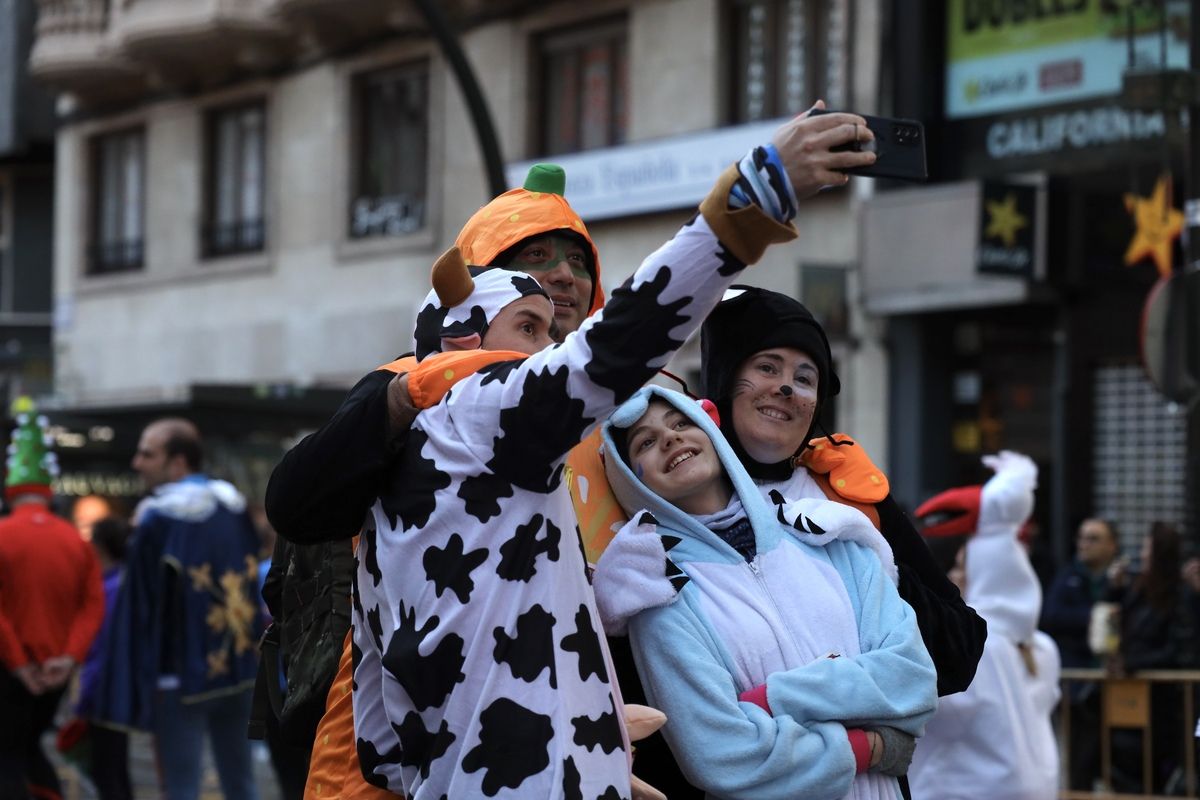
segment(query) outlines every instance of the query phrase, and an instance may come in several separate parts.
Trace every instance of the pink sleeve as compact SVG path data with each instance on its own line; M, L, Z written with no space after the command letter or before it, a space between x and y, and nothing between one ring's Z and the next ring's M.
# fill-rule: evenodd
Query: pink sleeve
M738 697L739 701L753 703L769 713L772 713L767 697L767 687L765 683L743 692Z
M870 745L866 733L863 729L853 728L855 729L847 729L847 736L855 757L856 765L856 772L861 773L866 772L870 765L871 752L870 751Z

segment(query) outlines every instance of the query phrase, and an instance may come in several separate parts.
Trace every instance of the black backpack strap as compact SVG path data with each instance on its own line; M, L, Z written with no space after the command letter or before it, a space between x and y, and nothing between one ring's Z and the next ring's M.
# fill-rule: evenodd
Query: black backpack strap
M279 680L280 669L279 646L279 633L276 625L272 623L265 632L260 643L260 659L257 672L248 727L248 739L266 740L269 719L279 720L283 705L283 700Z

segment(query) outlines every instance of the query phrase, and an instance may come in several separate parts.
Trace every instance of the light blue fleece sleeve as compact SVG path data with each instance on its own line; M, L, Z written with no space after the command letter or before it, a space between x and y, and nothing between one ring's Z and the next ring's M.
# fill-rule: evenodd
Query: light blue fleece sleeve
M873 552L858 544L838 541L826 544L831 561L843 578L857 617L861 652L858 656L818 660L804 666L772 674L767 679L767 700L775 715L786 714L805 724L817 721L838 721L851 728L883 723L919 737L937 707L935 667L923 644L913 610L901 598Z
M631 644L649 705L661 709L669 719L662 731L690 783L718 797L792 800L797 797L819 800L845 798L855 777L855 761L844 725L834 722L801 723L785 714L772 715L752 703L738 702L735 683L719 656L723 650L682 596L676 603L638 613L628 624Z

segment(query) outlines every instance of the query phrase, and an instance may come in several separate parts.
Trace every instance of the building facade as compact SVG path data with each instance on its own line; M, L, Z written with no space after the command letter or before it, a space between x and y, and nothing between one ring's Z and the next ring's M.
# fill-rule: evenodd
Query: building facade
M893 487L910 504L949 486L981 481L980 454L1004 447L1028 452L1041 467L1036 517L1059 559L1070 554L1076 525L1086 515L1115 520L1130 555L1155 519L1182 526L1194 542L1195 415L1184 393L1165 393L1146 370L1147 304L1156 288L1184 267L1181 243L1164 237L1157 263L1139 243L1146 231L1136 209L1155 202L1154 224L1179 215L1187 190L1188 115L1164 88L1169 75L1196 71L1188 50L1194 3L1139 4L1079 3L1024 15L1016 3L982 12L980 4L957 1L894 3L889 37L895 69L888 95L891 113L926 122L933 186L876 194L863 211L862 279L864 308L885 320L891 360L891 442ZM1150 96L1128 90L1126 73L1150 75Z
M0 402L6 410L17 394L44 394L52 389L51 324L51 290L53 231L53 188L54 119L52 96L29 78L27 63L33 40L36 9L32 0L6 0L0 3L0 56Z
M165 410L187 411L217 429L234 450L249 437L266 454L321 418L316 409L372 368L409 349L415 310L428 288L429 267L489 194L477 136L459 85L415 1L397 0L41 0L31 72L59 92L54 246L55 400L64 410L140 420ZM459 2L441 3L476 74L498 133L510 186L519 184L529 161L557 160L568 169L567 196L581 212L598 245L609 291L686 219L720 169L766 137L776 122L823 96L831 106L872 112L879 94L881 18L870 0L592 0L588 2ZM857 211L871 186L859 182L808 203L799 220L800 244L771 252L745 279L805 298L830 325L844 389L833 424L856 434L886 464L886 384L877 325L859 312ZM693 342L673 365L684 374L695 370L699 349ZM297 411L297 397L312 401L305 413Z

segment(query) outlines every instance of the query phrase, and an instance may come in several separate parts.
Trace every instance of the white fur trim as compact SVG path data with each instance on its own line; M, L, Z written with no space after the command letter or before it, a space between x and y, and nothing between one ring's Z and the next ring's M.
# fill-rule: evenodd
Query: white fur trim
M646 609L667 605L675 600L677 591L665 574L665 566L668 558L656 524L648 520L653 518L646 512L640 512L624 525L605 550L596 567L593 584L598 610L606 633L610 635L625 635L629 618Z
M862 512L848 505L825 499L802 499L787 502L782 506L778 506L792 535L808 545L820 547L835 539L855 542L874 551L879 558L885 572L894 584L898 584L898 572L891 547L882 535Z

